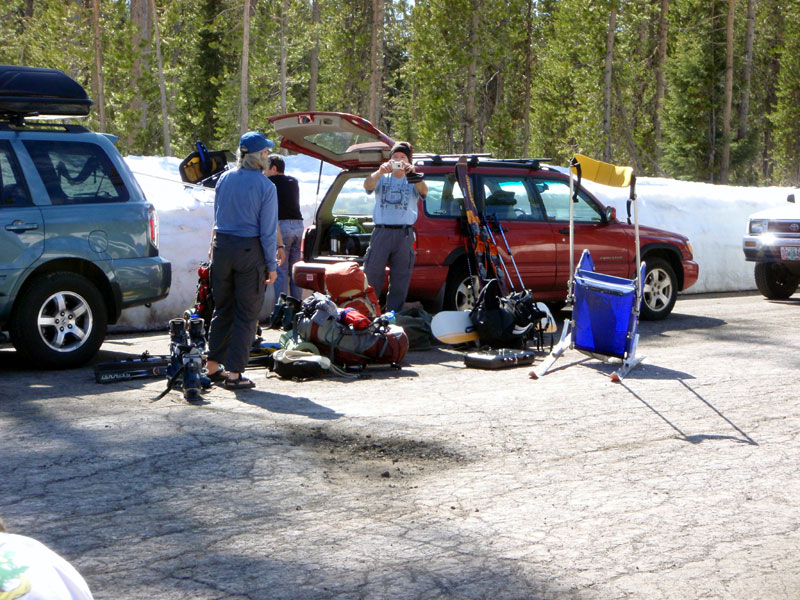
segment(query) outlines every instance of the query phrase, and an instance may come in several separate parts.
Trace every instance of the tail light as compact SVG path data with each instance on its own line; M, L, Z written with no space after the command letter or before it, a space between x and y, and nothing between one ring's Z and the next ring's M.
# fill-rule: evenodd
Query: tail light
M150 242L157 250L159 246L159 228L157 212L152 205L148 205L149 236Z
M310 227L306 227L304 231L304 233L301 239L301 253L300 251L301 256L305 256L305 248L306 240Z

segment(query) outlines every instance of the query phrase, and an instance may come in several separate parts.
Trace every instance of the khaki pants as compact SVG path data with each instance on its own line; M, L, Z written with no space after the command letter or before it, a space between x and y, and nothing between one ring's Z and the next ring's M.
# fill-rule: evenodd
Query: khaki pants
M414 250L415 235L412 226L398 229L376 226L371 235L370 244L365 257L364 270L368 283L374 287L376 294L380 295L383 287L385 276L385 267L389 265L389 284L386 303L386 311L400 311L405 303L416 254Z

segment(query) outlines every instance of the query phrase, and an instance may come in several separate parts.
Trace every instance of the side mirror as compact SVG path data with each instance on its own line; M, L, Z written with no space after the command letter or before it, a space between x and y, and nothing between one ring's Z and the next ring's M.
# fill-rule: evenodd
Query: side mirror
M795 198L794 194L789 194L787 197L787 202L791 203L795 203Z
M610 223L616 221L616 209L611 206L607 206L605 210L605 222Z

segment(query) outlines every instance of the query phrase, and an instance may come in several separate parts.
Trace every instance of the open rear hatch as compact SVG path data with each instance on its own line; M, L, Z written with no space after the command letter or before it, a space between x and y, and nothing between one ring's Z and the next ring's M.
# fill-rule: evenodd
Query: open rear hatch
M281 136L281 147L291 151L307 155L324 161L344 169L352 169L362 167L375 167L388 160L394 140L374 126L371 122L358 116L344 113L326 112L306 112L285 114L269 117L268 121L273 124L277 135Z

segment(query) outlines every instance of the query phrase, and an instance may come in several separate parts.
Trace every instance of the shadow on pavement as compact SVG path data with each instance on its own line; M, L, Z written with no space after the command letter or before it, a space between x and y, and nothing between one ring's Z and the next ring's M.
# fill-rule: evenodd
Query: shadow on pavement
M709 317L676 313L673 312L665 319L661 321L641 321L639 325L639 331L640 337L645 338L652 336L659 336L671 332L691 330L709 330L724 326L728 323L721 319Z
M699 444L707 440L729 440L744 444L757 446L758 444L746 433L723 414L704 398L681 378L677 376L676 380L713 411L728 424L741 435L741 437L730 435L704 434L687 435L664 415L642 397L625 384L624 380L619 384L626 389L629 393L643 404L674 430L676 431L682 440L694 444Z
M673 380L694 379L693 375L684 372L646 363L646 355L643 361L629 371L624 380ZM621 363L604 363L598 360L596 363L586 365L608 376L619 368ZM641 354L637 350L637 356Z
M273 393L260 390L256 389L233 391L239 401L276 413L285 414L293 414L319 420L335 420L344 415L316 403L307 398Z

